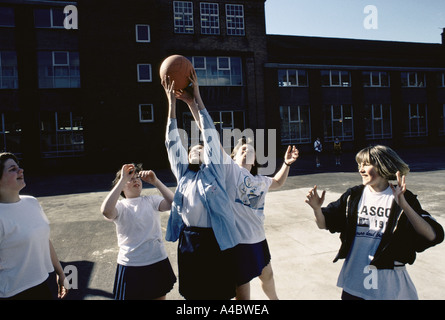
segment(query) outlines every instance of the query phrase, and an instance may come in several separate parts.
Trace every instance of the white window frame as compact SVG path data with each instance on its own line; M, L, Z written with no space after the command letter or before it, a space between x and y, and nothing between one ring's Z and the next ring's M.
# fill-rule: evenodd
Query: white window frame
M153 123L154 121L154 109L153 104L149 104L145 103L146 104L139 104L139 122L142 123ZM142 108L146 106L149 106L151 109L151 119L143 119L142 114Z
M281 69L281 70L286 72L286 81L281 81L281 79L278 79L278 86L281 87L308 87L309 85L308 77L308 73L306 70L300 69ZM300 79L299 73L300 71L305 72L306 84L300 85L300 84L299 77ZM291 82L289 79L289 74L290 72L295 73L296 80L296 84L291 84Z
M152 82L152 68L151 64L143 63L139 63L141 64L137 64L137 76L138 82ZM140 71L140 67L142 67L143 66L149 66L149 71L150 79L141 79Z
M204 56L193 56L192 58L192 62L195 70L206 70L206 57ZM198 58L203 58L204 63L204 67L200 67L195 65L195 59Z
M173 1L173 13L174 29L174 33L181 34L193 34L194 32L194 23L193 6L193 2L189 1ZM185 13L184 10L178 11L176 10L185 8L185 6L191 6L192 11L190 15L190 13ZM188 20L188 21L191 21L191 26L186 26L184 22ZM176 30L177 26L179 28L183 28L183 30L181 31ZM176 24L177 21L181 21L183 22L179 25Z
M39 8L39 10L49 10L50 16L50 26L46 27L44 27L40 26L36 28L44 28L49 29L47 28L56 29L63 29L65 28L62 22L62 25L55 25L54 22L54 10L59 9L57 8ZM64 13L62 7L62 13L65 17L65 18L69 15L68 13Z
M330 135L324 137L326 142L334 141L335 137L339 137L340 141L354 141L354 125L353 108L353 104L332 104L326 106L330 107L328 109L331 126L331 130ZM350 119L345 119L344 110L345 107L349 107L351 111L351 135L349 136L345 135L345 129L344 131L346 120ZM342 133L341 135L336 135L334 131L334 122L341 123ZM334 118L334 107L338 106L342 107L341 108L341 113L340 118Z
M390 76L388 72L374 71L366 71L362 73L364 77L365 75L365 73L369 72L369 84L364 84L364 87L390 87ZM388 84L386 85L382 85L382 73L386 73L387 77L387 80ZM374 84L372 80L373 80L373 74L377 74L378 73L379 84Z
M245 24L244 9L244 5L240 4L226 4L226 23L227 35L238 36L245 36ZM240 8L241 10L241 15L236 14L232 14L229 12L233 11L238 12L239 10ZM238 27L238 23L236 20L240 20L240 24Z
M386 106L386 104L368 104L371 108L371 134L366 134L366 138L370 140L375 139L388 139L392 138L392 109L390 104L388 104L389 110L389 119L385 119L383 116L384 112L383 111ZM381 127L382 129L380 133L376 133L374 127L375 121L380 121L381 123ZM387 122L385 121L389 121L389 126L390 132L388 133L384 132L384 122ZM380 117L375 116L375 108L379 108L380 110Z
M408 110L407 108L408 115L407 120L408 118L408 122L407 131L404 132L404 136L407 137L418 137L427 136L428 134L428 105L425 103L415 103L413 104L408 104ZM419 110L419 106L423 106L425 109L424 108L425 115L424 122L425 132L423 132L419 131L421 122L420 123L421 119ZM417 125L418 131L414 132L411 127L411 120L413 119L417 119ZM414 107L416 111L416 116L411 116L411 112Z
M412 88L417 87L423 88L426 87L426 75L424 72L420 72L408 71L407 72L403 72L401 73L402 83L402 87L408 87ZM405 86L403 83L403 78L405 74L406 76L407 83ZM423 82L418 80L422 80L422 79L419 79L419 74L424 76L423 77ZM410 80L412 80L412 76L414 76L414 84L412 85Z
M231 61L230 57L217 57L217 69L220 70L231 70ZM228 63L228 67L225 68L220 66L220 63L221 59L227 59Z
M197 71L200 86L243 86L244 77L243 73L242 58L233 56L219 57L215 57L193 56L187 59L191 60L195 70ZM209 76L209 71L212 67L208 67L208 60L210 64L214 63L213 59L216 59L216 70L224 72L229 71L230 73L229 79L230 79L229 84L217 84L208 82L208 78L212 81L219 78L217 77ZM236 68L235 64L237 64L238 60L234 64L232 59L239 59L240 65L240 74L233 74L233 72ZM204 67L199 67L195 66L195 58L204 58ZM220 58L228 59L228 68L220 67ZM232 80L236 77L241 79L241 85L236 80Z
M150 25L144 24L137 24L135 25L136 41L138 43L149 43L151 42ZM148 39L139 39L138 32L138 28L141 27L146 27L147 29Z
M55 143L49 146L50 150L42 150L42 156L45 158L54 158L71 157L75 157L83 154L84 150L84 143L83 126L76 129L73 125L73 112L69 111L69 119L70 125L68 129L59 129L59 113L55 110L53 119L54 123L54 132L49 132L49 138L52 134L54 135ZM60 135L65 133L70 136L71 143L65 144L60 139ZM82 138L81 141L76 141L75 136L76 132ZM64 146L71 147L64 151ZM75 145L80 146L80 149L74 148ZM51 150L53 147L56 150Z
M280 140L282 145L296 144L309 143L311 142L311 126L310 121L311 117L310 112L310 107L307 105L292 105L290 106L280 106L280 108L287 108L287 110L289 127L289 129L291 124L300 124L298 125L299 131L298 136L299 137L294 139L290 138L286 140L283 139L283 132L281 132L281 135ZM301 117L301 109L303 108L307 108L308 114L309 124L308 122L309 128L309 132L307 137L303 137L302 134L302 128L301 124L303 121ZM297 108L297 115L298 119L293 120L292 118L291 120L291 108ZM290 132L286 132L288 133L290 137Z
M322 72L329 72L329 85L327 84L323 84L323 78L322 81L322 86L325 87L351 87L351 75L350 71L342 70L322 70ZM346 72L348 75L348 82L346 82L346 83L342 81L342 72ZM338 81L338 84L334 84L333 79L336 77Z
M200 5L200 14L201 30L201 34L210 35L219 35L220 33L219 16L219 3L201 2ZM204 12L206 10L205 5L214 6L216 6L212 9L216 9L217 13L216 14L212 14ZM207 25L206 27L205 23L206 19L208 19L207 21L215 22L215 25Z

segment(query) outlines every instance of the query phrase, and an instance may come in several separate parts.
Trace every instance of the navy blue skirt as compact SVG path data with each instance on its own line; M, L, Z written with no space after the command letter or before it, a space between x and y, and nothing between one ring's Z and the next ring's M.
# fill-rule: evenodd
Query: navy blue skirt
M236 281L238 286L242 285L249 282L253 279L261 275L263 269L270 263L271 257L268 245L267 240L258 243L252 244L238 244L235 248L235 256L237 268L236 269Z
M186 227L180 234L178 249L179 293L187 300L225 300L233 298L236 294L235 268L233 255L234 248L221 251L214 234L212 228Z
M176 282L176 278L168 258L150 265L144 266L125 266L118 264L117 266L113 292L115 300L152 300L163 296L170 292Z

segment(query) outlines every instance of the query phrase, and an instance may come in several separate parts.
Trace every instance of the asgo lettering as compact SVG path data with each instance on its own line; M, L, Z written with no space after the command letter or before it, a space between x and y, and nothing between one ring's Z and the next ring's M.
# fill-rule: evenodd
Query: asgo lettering
M391 208L376 207L372 206L368 208L365 204L362 209L360 213L361 216L365 215L382 217L384 216L388 219L391 211Z

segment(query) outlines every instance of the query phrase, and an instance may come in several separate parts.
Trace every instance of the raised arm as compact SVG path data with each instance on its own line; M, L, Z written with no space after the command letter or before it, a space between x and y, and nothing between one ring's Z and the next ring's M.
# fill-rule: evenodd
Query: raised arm
M119 200L120 195L124 188L127 182L131 180L131 179L134 174L134 170L135 168L133 164L124 164L121 170L121 177L117 184L113 188L104 200L101 206L101 211L104 216L108 219L113 220L117 217L118 212L116 208L117 201Z
M269 188L270 190L277 189L281 188L284 184L287 179L290 169L291 164L295 162L299 156L299 152L294 145L291 149L291 146L288 146L287 150L284 157L284 161L282 166L278 172L277 172L273 178L272 184L271 184Z
M429 223L417 212L412 208L405 198L404 194L406 190L405 176L398 171L396 174L397 178L397 185L393 186L390 182L390 186L393 192L396 203L402 208L416 232L425 238L429 241L434 241L436 237L436 233Z
M166 129L165 143L167 150L168 156L172 171L178 181L186 171L188 166L188 157L187 152L183 146L177 125L176 112L176 98L177 94L173 89L174 81L170 83L170 78L166 76L161 83L163 85L168 101L168 117Z

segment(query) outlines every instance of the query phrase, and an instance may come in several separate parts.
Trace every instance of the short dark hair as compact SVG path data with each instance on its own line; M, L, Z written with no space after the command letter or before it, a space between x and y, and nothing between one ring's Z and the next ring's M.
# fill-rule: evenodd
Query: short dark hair
M115 178L112 182L112 189L118 183L121 177L121 174L122 168L116 172L116 174ZM135 167L135 173L137 174L141 171L143 170L142 165L142 163L136 164L133 163L133 164ZM126 198L124 192L122 191L120 195L125 198Z
M10 159L14 160L18 165L19 163L19 162L17 158L13 153L7 152L4 152L0 153L0 180L2 177L5 166L5 162Z

